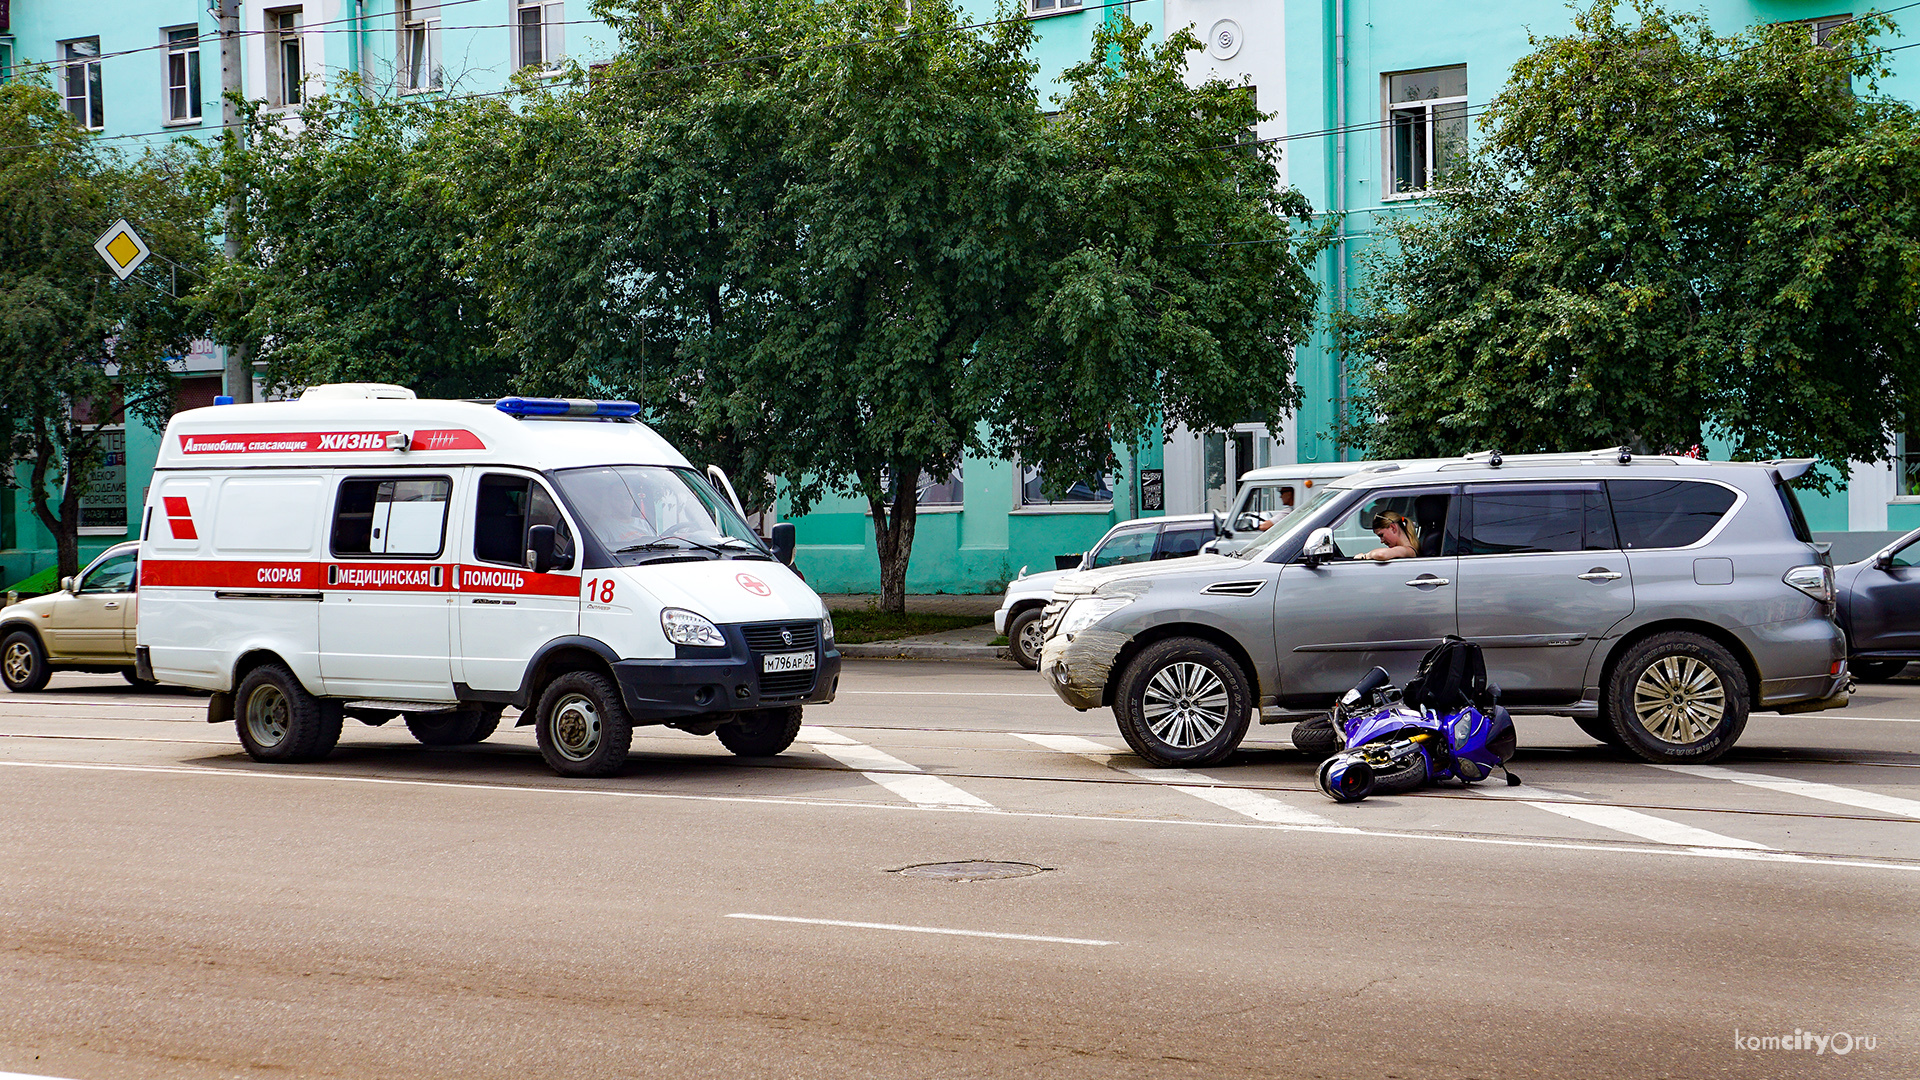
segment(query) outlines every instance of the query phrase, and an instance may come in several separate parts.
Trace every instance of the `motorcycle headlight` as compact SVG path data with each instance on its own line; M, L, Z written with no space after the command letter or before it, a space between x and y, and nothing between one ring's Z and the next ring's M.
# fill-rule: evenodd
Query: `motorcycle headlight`
M1055 633L1070 636L1094 624L1133 601L1134 597L1126 596L1099 597L1095 596L1075 600L1068 606Z
M661 614L662 628L669 641L676 645L722 647L726 646L726 640L714 623L697 613L685 609L665 608Z

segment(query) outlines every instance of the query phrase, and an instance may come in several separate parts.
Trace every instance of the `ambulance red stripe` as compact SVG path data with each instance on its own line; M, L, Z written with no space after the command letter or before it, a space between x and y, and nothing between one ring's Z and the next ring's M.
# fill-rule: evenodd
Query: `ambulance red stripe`
M313 432L260 432L217 434L183 434L179 436L181 452L188 455L213 454L262 454L336 452L388 452L387 436L400 433L394 429L381 430ZM426 429L413 432L409 437L409 451L485 450L485 443L471 431L463 429Z
M541 574L512 568L440 563L344 563L226 561L216 560L164 560L148 558L140 563L141 587L378 592L460 592L489 595L515 595L577 597L582 586L579 575Z

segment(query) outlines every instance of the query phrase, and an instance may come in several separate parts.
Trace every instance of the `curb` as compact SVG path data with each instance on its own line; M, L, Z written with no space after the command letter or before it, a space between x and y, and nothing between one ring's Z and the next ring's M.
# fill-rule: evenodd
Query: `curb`
M900 640L837 645L842 657L851 658L960 660L1009 659L1008 647L1000 646L955 644Z

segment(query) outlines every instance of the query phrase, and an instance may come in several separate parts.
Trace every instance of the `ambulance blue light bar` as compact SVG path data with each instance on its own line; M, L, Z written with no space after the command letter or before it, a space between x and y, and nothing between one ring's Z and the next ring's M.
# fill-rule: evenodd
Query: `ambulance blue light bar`
M501 412L518 417L536 416L603 417L632 418L642 407L633 401L596 401L584 399L567 399L506 397L496 401L493 406Z

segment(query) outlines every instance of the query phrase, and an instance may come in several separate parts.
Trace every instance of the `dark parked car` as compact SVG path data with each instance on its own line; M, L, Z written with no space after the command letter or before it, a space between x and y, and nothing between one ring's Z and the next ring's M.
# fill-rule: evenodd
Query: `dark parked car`
M1860 681L1877 682L1893 678L1912 660L1920 660L1920 565L1920 530L1914 530L1869 558L1839 567L1836 575L1839 594L1837 621L1846 633L1850 652L1850 669Z

